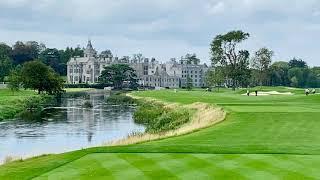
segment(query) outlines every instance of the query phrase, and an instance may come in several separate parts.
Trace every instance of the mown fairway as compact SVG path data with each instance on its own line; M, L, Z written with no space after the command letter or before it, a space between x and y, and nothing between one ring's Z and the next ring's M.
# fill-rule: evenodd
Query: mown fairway
M242 92L232 92L227 90L217 93L206 92L199 90L190 92L182 91L175 93L171 90L138 92L134 95L151 97L170 102L177 102L185 104L196 102L203 102L215 104L222 106L229 112L225 121L212 127L187 135L134 145L119 147L104 147L94 148L63 154L46 156L20 162L13 163L0 167L0 179L26 179L30 178L45 179L49 178L56 179L62 178L69 179L81 178L86 179L108 178L113 179L135 179L178 178L191 179L210 178L214 177L224 179L234 178L239 179L319 179L320 155L320 95L312 95L307 97L303 94L303 90L292 90L285 88L277 88L278 91L290 91L296 94L292 96L281 95L267 96L242 96Z

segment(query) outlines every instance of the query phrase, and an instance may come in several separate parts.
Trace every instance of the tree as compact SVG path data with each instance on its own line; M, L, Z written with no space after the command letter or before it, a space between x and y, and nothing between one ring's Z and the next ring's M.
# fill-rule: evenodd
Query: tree
M256 71L257 72L255 76L257 77L260 86L265 85L267 85L267 83L266 83L268 79L269 69L272 61L273 51L270 50L264 47L264 48L259 49L256 53L255 51L255 55L252 60L252 66Z
M133 55L132 59L133 63L139 63L144 62L142 61L146 58L140 53L136 54L133 54Z
M281 61L277 61L272 64L270 68L270 77L271 85L276 86L288 86L290 85L290 81L288 75L289 67L290 69L288 62Z
M31 61L32 60L37 59L40 51L40 47L38 43L34 41L29 41L25 43L21 42L22 41L17 41L14 45L12 54L13 60L16 65L18 64L22 64L27 61Z
M305 83L304 74L304 70L305 69L296 67L294 68L289 69L288 74L289 78L291 82L290 85L294 87L304 87Z
M14 92L19 90L21 83L21 76L19 68L17 68L13 70L12 69L8 77L9 85L8 83L8 87L14 94Z
M124 64L113 64L109 66L107 66L105 67L101 74L99 78L100 83L108 84L112 84L116 89L122 89L125 85L126 82L128 84L130 88L136 87L137 85L137 76L134 69L129 66L130 65Z
M236 87L243 80L242 78L246 77L249 67L249 52L246 50L237 50L237 45L245 40L249 37L249 34L241 31L232 31L225 34L216 36L213 40L211 44L211 57L212 65L217 66L221 66L223 69L225 74L232 82L232 87L234 91Z
M13 67L13 65L11 59L9 57L5 56L6 57L0 57L0 82L3 81L4 81L4 79L10 72Z
M187 79L186 89L189 91L191 91L193 87L193 83L191 78L190 78L188 74Z
M54 71L54 70L47 66L43 63L39 61L29 61L24 64L21 71L22 83L25 89L26 88L30 88L38 91L38 94L45 91L49 94L57 94L63 91L63 81Z
M4 79L10 72L10 71L13 67L12 58L11 60L12 51L11 47L3 43L0 43L0 81L4 81Z
M196 65L200 63L200 59L196 57L196 54L187 54L185 57L187 61L187 64L195 64Z
M293 58L293 59L289 61L289 67L292 68L296 68L294 67L299 68L305 68L307 67L307 63L301 59Z
M66 71L67 66L65 62L62 62L63 59L62 59L61 55L57 49L50 49L48 48L46 49L40 53L39 58L41 61L52 68L53 68L54 71L61 75L66 75L67 73L67 69Z
M215 68L208 71L206 75L206 81L209 86L216 86L218 87L218 91L219 91L219 87L224 83L226 79L225 78L225 74L224 76L223 69L220 67L215 67Z
M112 50L104 50L106 51L102 51L99 56L101 58L112 58L113 56L112 52L110 51Z

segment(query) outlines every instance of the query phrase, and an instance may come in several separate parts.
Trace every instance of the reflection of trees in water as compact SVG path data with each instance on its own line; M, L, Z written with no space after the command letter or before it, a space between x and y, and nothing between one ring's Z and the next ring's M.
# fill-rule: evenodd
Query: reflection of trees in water
M80 135L86 135L88 143L92 141L96 133L94 132L103 130L104 131L111 129L120 128L122 122L128 124L123 120L127 120L128 118L132 118L132 113L134 110L134 108L126 106L110 106L105 103L105 99L109 95L99 94L91 94L89 99L83 99L79 98L69 99L66 105L68 107L77 107L75 108L70 108L67 112L67 117L66 117L69 122L73 122L72 125L77 132L76 133ZM80 107L84 101L90 101L93 105L94 109L85 109Z

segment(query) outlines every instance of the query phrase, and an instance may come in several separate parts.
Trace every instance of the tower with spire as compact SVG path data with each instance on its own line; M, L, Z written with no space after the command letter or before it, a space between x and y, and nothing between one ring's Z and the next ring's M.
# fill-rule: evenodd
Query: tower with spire
M93 47L90 39L89 39L85 50L84 51L84 56L87 57L96 57L97 53L95 49Z

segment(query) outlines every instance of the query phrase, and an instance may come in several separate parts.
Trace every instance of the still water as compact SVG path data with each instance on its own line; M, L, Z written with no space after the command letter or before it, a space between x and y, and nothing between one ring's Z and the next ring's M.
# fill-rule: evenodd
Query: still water
M107 105L104 100L109 96L102 92L94 92L90 94L90 99L76 98L69 98L63 99L60 106L49 110L42 120L33 121L20 119L9 121L0 122L0 165L6 156L19 157L29 157L44 154L65 152L93 146L98 146L110 141L124 138L133 132L144 132L145 128L141 125L135 124L132 117L135 107L128 107ZM81 107L85 101L90 101L93 105L93 109L85 109Z

